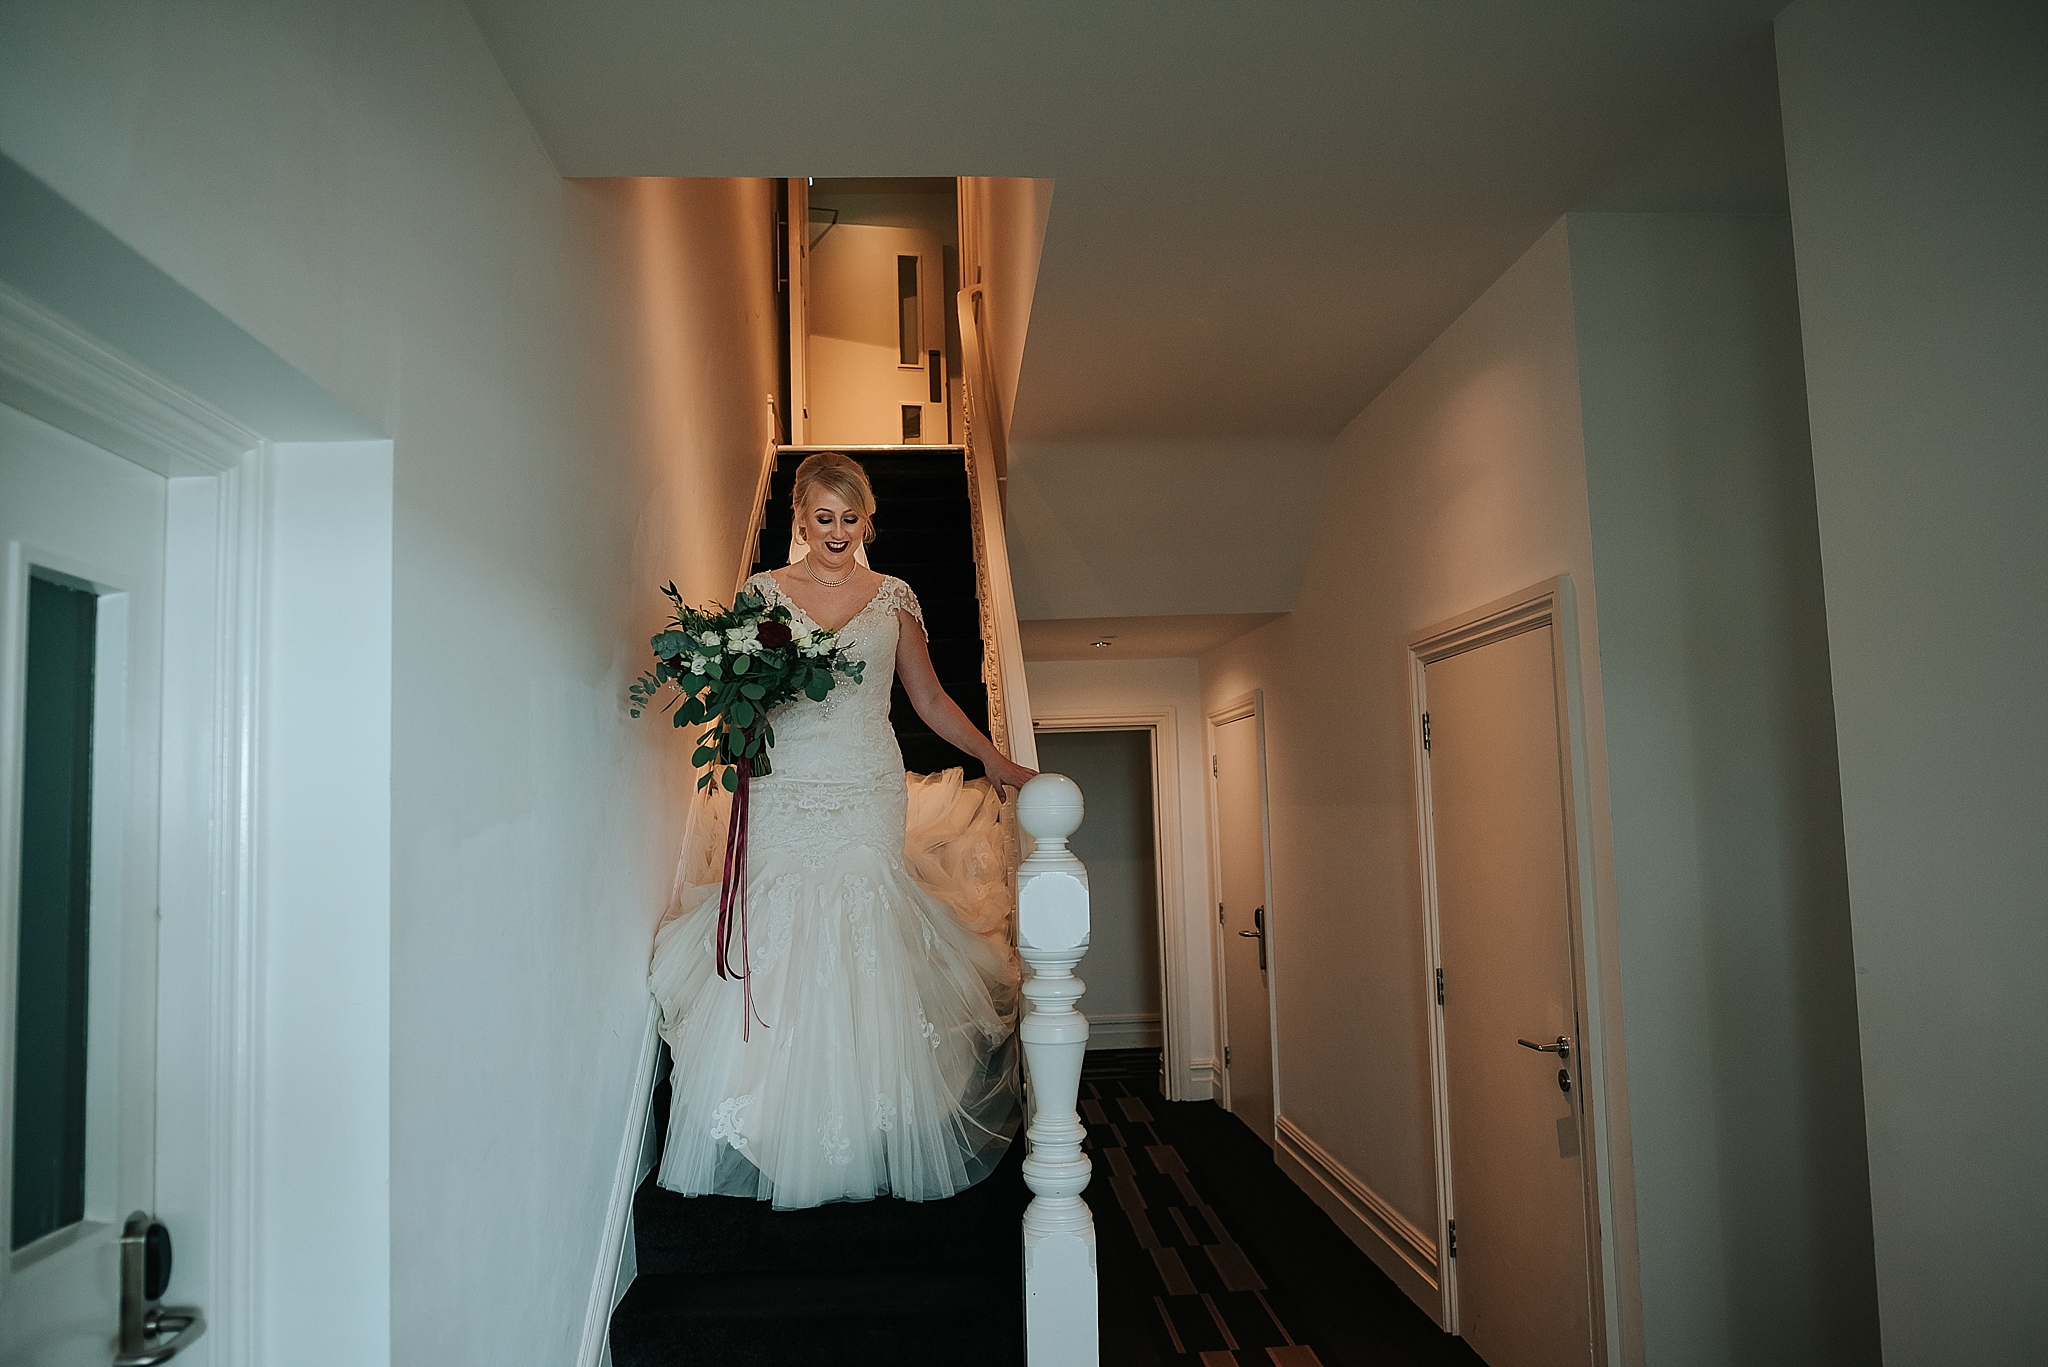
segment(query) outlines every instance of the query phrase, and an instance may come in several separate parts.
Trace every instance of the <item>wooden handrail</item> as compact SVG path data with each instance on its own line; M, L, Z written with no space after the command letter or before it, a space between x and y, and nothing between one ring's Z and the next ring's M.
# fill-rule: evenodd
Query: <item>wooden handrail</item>
M965 381L973 407L981 419L978 427L993 466L999 492L1005 490L1008 476L1008 416L996 377L998 373L987 327L987 286L976 284L962 288L958 297Z
M734 591L735 596L750 577L757 552L759 536L765 525L766 507L781 449L779 424L775 396L768 395L769 433L760 461L748 528L740 548Z
M1006 470L1006 437L982 315L985 288L974 286L961 290L959 298L965 366L967 463L984 646L983 678L989 692L991 740L1014 761L1036 769L1037 755L1008 554L1002 485Z

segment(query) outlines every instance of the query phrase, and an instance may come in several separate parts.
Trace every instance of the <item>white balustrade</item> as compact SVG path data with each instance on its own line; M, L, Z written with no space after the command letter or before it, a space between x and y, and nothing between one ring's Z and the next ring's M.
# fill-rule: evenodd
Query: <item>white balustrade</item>
M1091 1213L1081 1194L1090 1180L1091 1162L1081 1150L1085 1132L1075 1105L1089 1030L1086 1019L1073 1008L1086 987L1072 971L1086 952L1091 928L1086 868L1067 848L1067 838L1080 825L1085 807L1079 786L1063 775L1042 774L1025 784L1018 797L1018 820L1037 845L1018 870L1018 947L1026 969L1022 989L1030 1008L1020 1023L1030 1093L1024 1178L1034 1196L1022 1219L1027 1367L1099 1367L1096 1241Z

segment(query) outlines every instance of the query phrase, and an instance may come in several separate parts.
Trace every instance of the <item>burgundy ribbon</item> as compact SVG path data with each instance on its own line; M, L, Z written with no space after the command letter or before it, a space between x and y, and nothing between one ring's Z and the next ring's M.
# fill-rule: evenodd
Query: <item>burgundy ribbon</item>
M751 760L744 755L736 760L737 780L729 823L717 932L716 968L721 979L736 979L742 983L743 1002L742 1041L748 1040L751 1023L758 1018L752 999L747 916L747 858ZM738 968L732 968L732 944L735 926L739 937Z

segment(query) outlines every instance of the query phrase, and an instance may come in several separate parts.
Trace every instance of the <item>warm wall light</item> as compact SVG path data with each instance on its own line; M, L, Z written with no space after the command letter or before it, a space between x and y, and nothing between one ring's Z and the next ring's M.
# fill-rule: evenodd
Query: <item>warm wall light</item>
M1104 648L1108 647L1113 643L1108 639L1101 639L1092 643L1094 648Z

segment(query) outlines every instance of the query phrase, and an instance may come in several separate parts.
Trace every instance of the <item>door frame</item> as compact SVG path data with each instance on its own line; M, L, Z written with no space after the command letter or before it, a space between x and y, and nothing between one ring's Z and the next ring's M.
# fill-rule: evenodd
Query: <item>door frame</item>
M261 956L257 917L258 741L263 562L268 544L270 443L229 416L146 372L8 287L0 284L0 401L167 478L168 503L164 584L157 1015L203 1032L206 1047L192 1056L159 1047L156 1080L159 1134L197 1136L191 1144L160 1143L155 1164L158 1214L171 1191L188 1215L179 1235L180 1299L198 1300L206 1311L213 1360L231 1365L253 1361L258 1281Z
M1147 733L1150 746L1160 963L1158 967L1161 992L1161 1090L1168 1100L1191 1100L1202 1081L1194 1076L1193 1043L1186 1033L1190 1017L1185 1005L1192 1000L1196 974L1187 927L1188 892L1183 875L1178 728L1174 708L1106 712L1057 712L1032 715L1033 734L1131 731Z
M1269 1060L1274 1130L1277 1136L1279 1118L1284 1110L1278 1045L1277 1000L1278 945L1273 885L1273 864L1264 691L1261 687L1233 698L1205 714L1205 756L1211 759L1211 773L1205 784L1211 884L1220 897L1223 881L1216 734L1221 726L1248 718L1254 720L1258 770L1258 784L1267 963L1266 984ZM1223 1064L1223 1049L1228 1047L1228 997L1224 957L1229 939L1219 919L1207 919L1212 943L1213 991L1217 1023L1217 1072L1222 1084L1221 1104L1231 1109L1230 1071Z
M1625 1124L1609 1123L1627 1114L1621 1069L1619 1001L1603 1002L1601 966L1619 964L1612 926L1597 908L1584 691L1580 670L1577 616L1570 576L1561 574L1430 627L1407 640L1411 695L1410 729L1425 946L1424 1001L1435 1001L1435 974L1442 965L1434 825L1424 727L1427 665L1541 627L1550 627L1566 852L1568 932L1580 1051L1576 1075L1585 1100L1578 1110L1584 1180L1591 1323L1596 1367L1624 1360L1617 1291L1624 1291L1616 1259L1622 1243L1633 1263L1632 1210L1616 1197L1618 1165L1627 1191ZM1449 1095L1444 1021L1441 1008L1428 1011L1438 1248L1448 1248L1454 1198L1449 1141ZM1459 1333L1457 1260L1439 1258L1442 1323L1450 1333Z

